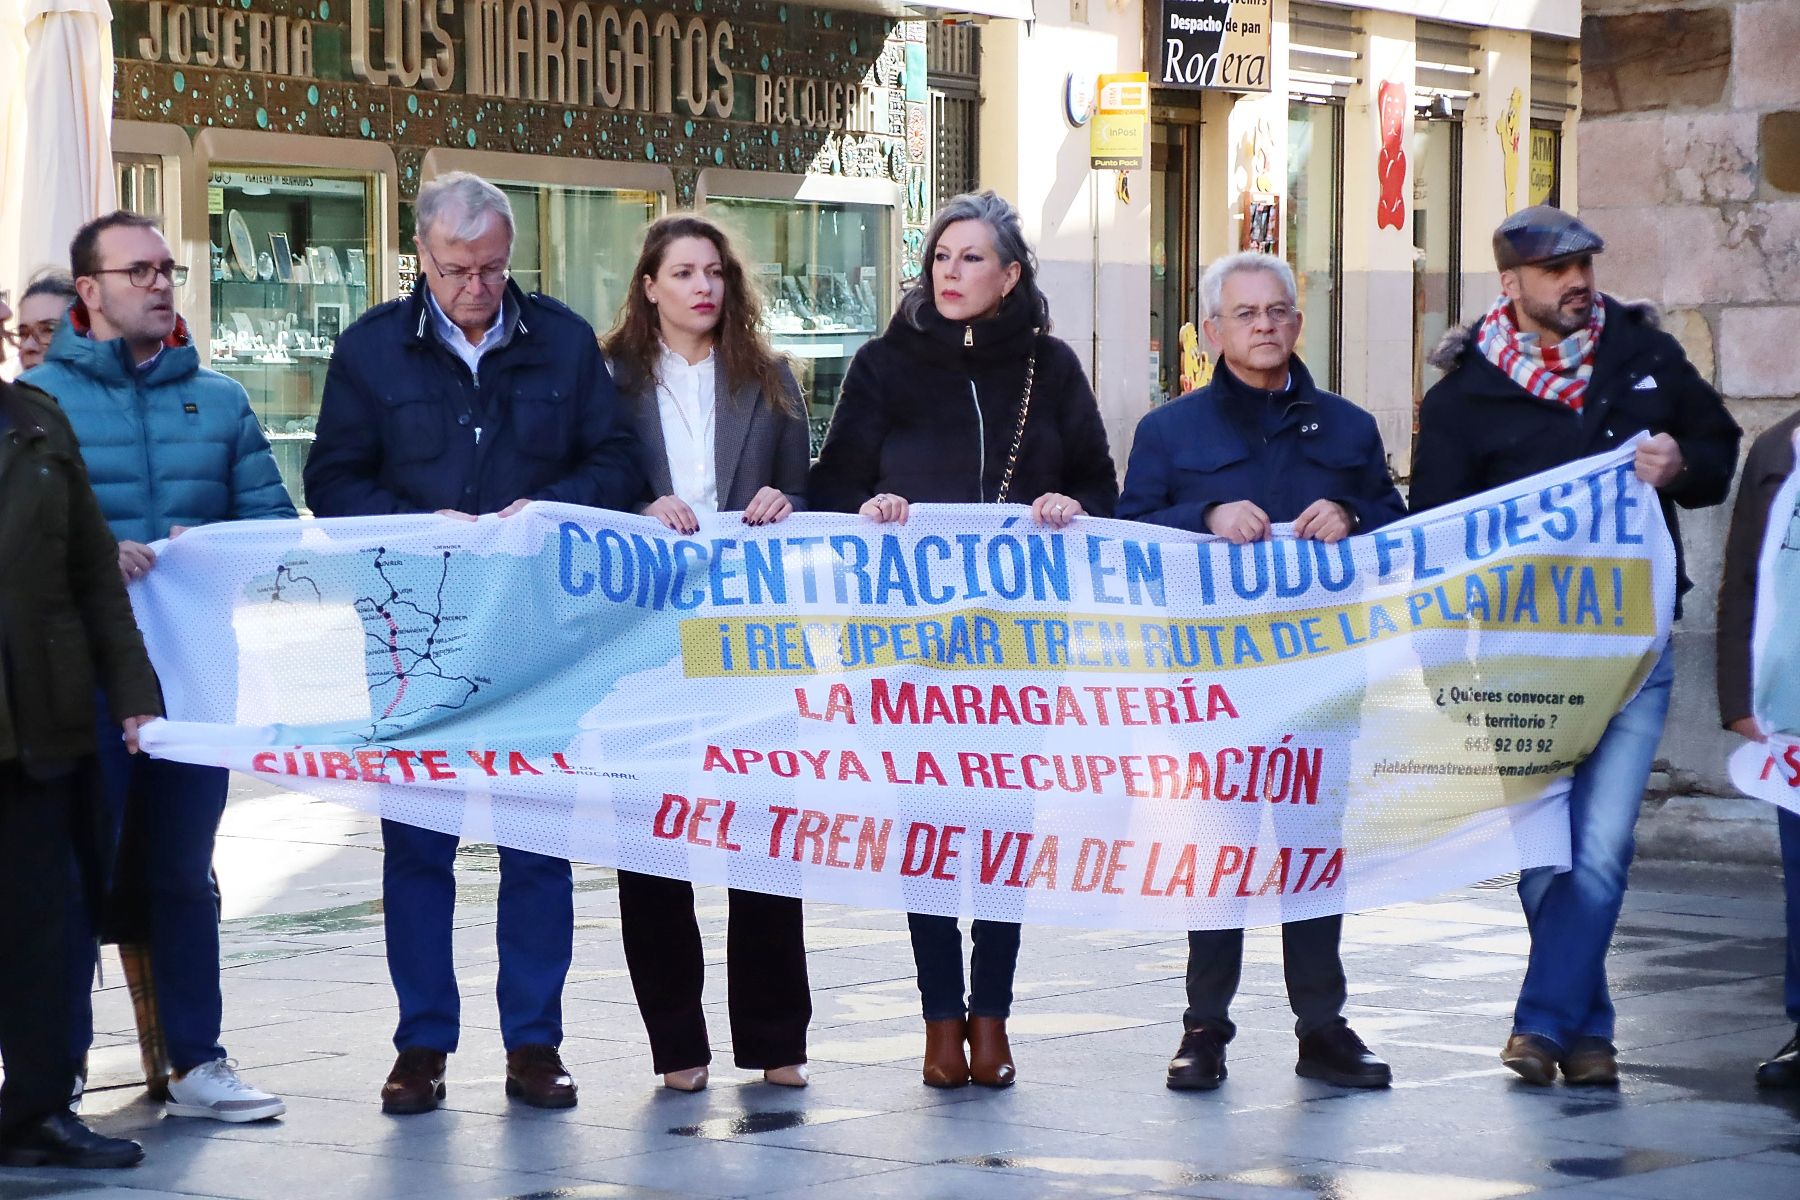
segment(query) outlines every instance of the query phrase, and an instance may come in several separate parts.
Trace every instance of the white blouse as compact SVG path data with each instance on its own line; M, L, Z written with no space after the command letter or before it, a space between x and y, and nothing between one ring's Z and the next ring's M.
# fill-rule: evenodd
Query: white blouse
M696 511L718 512L715 445L716 355L710 352L704 360L694 365L664 345L657 365L657 391L660 420L674 494Z

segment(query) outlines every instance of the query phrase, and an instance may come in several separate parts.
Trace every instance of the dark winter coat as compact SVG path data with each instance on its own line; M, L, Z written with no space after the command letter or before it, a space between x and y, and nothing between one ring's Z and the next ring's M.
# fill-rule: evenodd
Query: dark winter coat
M620 510L633 509L645 487L637 442L588 323L555 300L507 285L508 341L482 356L478 379L437 337L422 280L412 296L373 308L341 334L328 369L314 445L304 473L307 502L318 516L377 515L450 509L476 514L496 512L518 499L557 501Z
M1676 547L1680 595L1692 586L1685 573L1676 507L1697 508L1722 503L1729 493L1741 433L1719 396L1688 361L1678 342L1661 328L1654 307L1607 298L1607 314L1582 412L1530 395L1484 356L1475 342L1475 326L1451 329L1429 361L1447 374L1427 392L1421 408L1410 495L1411 511L1424 511L1618 446L1642 432L1671 434L1680 447L1685 465L1678 477L1660 490L1661 506Z
M1249 500L1277 523L1291 522L1319 498L1336 501L1355 515L1357 532L1371 530L1404 516L1405 507L1391 477L1377 424L1371 415L1344 398L1318 388L1298 357L1290 359L1290 386L1282 393L1249 388L1221 362L1208 385L1149 412L1138 424L1117 516L1197 532L1206 532L1205 515L1215 505Z
M92 755L96 749L95 689L104 686L114 720L163 712L160 691L132 613L119 568L117 546L94 493L69 421L51 397L32 387L0 383L0 681L0 760L49 765Z
M1800 412L1793 413L1756 438L1746 459L1727 539L1717 612L1717 684L1721 722L1725 726L1753 714L1752 646L1759 562L1773 499L1795 468L1794 432L1800 428Z
M884 334L859 348L849 367L824 445L807 481L811 509L854 513L873 495L889 492L913 503L995 501L1015 433L1029 355L1035 347L1036 358L1030 406L1008 500L1028 504L1050 491L1069 495L1095 516L1112 516L1118 493L1116 472L1095 398L1075 353L1063 341L1035 331L1028 304L1014 302L993 318L968 324L949 322L927 303L919 330L897 315Z

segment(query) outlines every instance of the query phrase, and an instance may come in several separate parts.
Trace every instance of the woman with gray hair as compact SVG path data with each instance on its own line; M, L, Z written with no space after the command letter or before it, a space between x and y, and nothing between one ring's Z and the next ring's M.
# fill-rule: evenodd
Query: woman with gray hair
M911 503L1030 503L1032 519L1060 529L1081 515L1110 516L1117 498L1116 472L1094 395L1072 348L1050 335L1048 303L1036 285L1036 264L1013 205L990 191L953 197L938 213L925 239L920 276L911 282L887 331L858 350L847 372L825 444L808 480L808 503L813 510L855 512L879 523L905 523ZM1016 1078L1006 1033L1020 933L1018 923L974 920L969 992L965 1003L961 934L954 917L911 913L909 923L927 1033L923 1075L930 1086L1009 1086Z

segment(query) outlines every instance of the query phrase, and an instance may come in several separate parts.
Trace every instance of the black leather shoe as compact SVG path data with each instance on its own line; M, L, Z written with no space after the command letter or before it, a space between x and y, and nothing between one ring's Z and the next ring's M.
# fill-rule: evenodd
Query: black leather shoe
M1391 1085L1391 1070L1386 1063L1371 1053L1363 1042L1346 1023L1341 1021L1307 1035L1300 1040L1296 1074L1344 1087L1363 1088L1385 1088Z
M1784 1088L1800 1088L1800 1027L1794 1036L1771 1059L1760 1064L1755 1075L1755 1083L1761 1087Z
M1185 1031L1176 1055L1169 1063L1166 1082L1168 1088L1176 1090L1215 1090L1227 1076L1225 1038L1215 1030L1202 1028Z
M37 1123L8 1135L0 1144L0 1165L14 1167L124 1168L136 1165L145 1157L142 1147L134 1141L106 1136L92 1130L65 1108L52 1113Z

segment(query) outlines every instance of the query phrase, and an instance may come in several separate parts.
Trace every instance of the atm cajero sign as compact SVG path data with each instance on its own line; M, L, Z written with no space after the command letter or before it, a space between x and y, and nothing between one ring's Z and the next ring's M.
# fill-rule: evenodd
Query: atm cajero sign
M469 95L647 113L724 118L732 116L737 82L726 58L735 41L730 21L588 0L349 0L349 69L355 80L375 86L447 91L458 84ZM146 61L196 65L312 79L318 22L209 4L152 2L148 6L148 31L136 42L137 57ZM887 109L873 89L846 82L755 73L752 77L754 118L758 123L881 133Z

